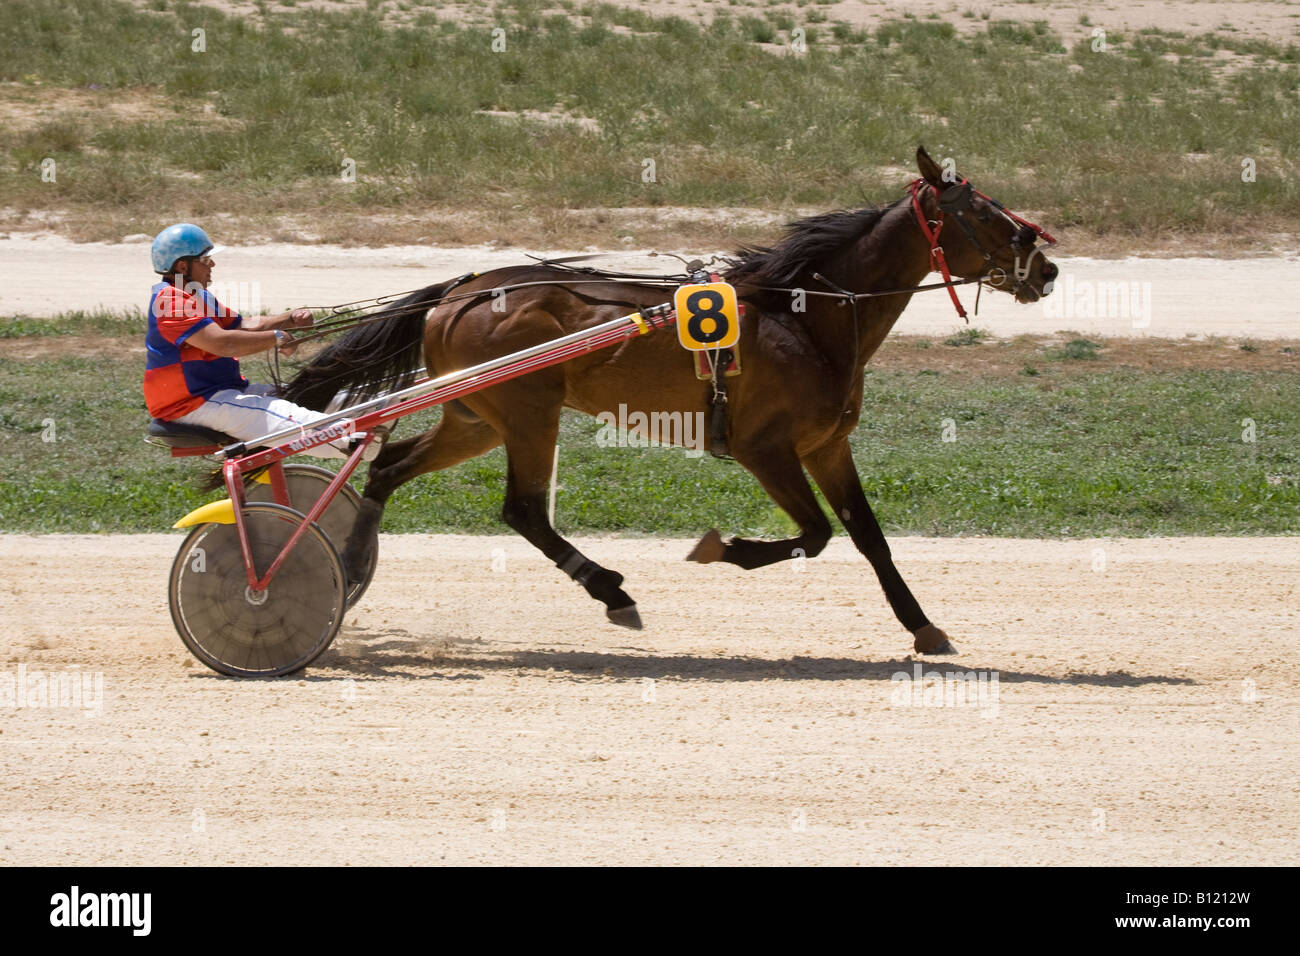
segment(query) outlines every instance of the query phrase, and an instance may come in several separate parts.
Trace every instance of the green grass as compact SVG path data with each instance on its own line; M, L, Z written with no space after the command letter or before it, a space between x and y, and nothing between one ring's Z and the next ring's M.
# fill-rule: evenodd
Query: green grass
M105 118L90 109L20 130L0 130L0 187L12 209L88 208L141 221L201 216L465 208L502 213L604 206L756 206L768 209L857 205L897 194L918 141L1017 208L1036 210L1052 228L1121 236L1238 228L1249 237L1261 224L1300 217L1300 59L1296 47L1224 35L1109 34L1107 53L1093 53L1087 27L1062 37L1039 22L992 21L971 37L940 21L897 20L868 31L809 28L815 6L790 14L718 16L710 26L600 5L578 8L592 18L586 27L535 2L503 3L490 16L507 30L507 50L493 54L486 22L457 27L424 10L407 26L388 26L372 10L266 6L259 18L244 19L180 2L146 10L119 0L7 0L0 31L0 79L37 98L56 102L62 89L101 88L103 96L150 94L162 115ZM600 130L481 115L480 110L560 111L598 121ZM788 43L797 24L807 31L807 55L767 55L760 46ZM1221 48L1244 57L1228 72L1210 64ZM38 164L47 157L57 160L57 182L41 183ZM357 160L357 183L345 184L339 176L345 156ZM190 52L190 29L206 29L207 53ZM1257 182L1240 181L1245 156L1257 161ZM657 160L656 182L641 181L644 158Z
M144 315L139 309L118 310L101 308L87 311L81 310L59 313L52 317L37 317L25 315L0 316L0 339L34 336L98 334L112 336L144 336L148 324Z
M1069 341L1059 348L1049 352L1049 357L1063 361L1096 360L1098 355L1099 344L1086 339L1077 338Z
M877 370L868 375L862 421L852 440L867 494L887 532L935 535L1066 536L1218 534L1294 534L1300 502L1300 394L1292 372L1148 371L1090 363L1047 363L1032 377L1019 371L975 375ZM0 528L7 532L131 532L164 530L187 511L214 496L197 493L192 478L208 466L199 460L174 460L142 440L147 417L140 395L137 359L0 360ZM694 536L715 525L728 534L784 535L791 524L740 466L707 458L689 459L678 449L600 448L595 420L567 414L562 423L557 525L565 532L612 532ZM505 454L499 450L438 475L421 477L393 496L385 521L385 531L506 532L498 517L504 488ZM402 421L399 436L431 424L437 411ZM1256 442L1243 443L1243 419L1255 421ZM946 418L955 424L955 442L941 441Z
M977 345L988 339L989 333L984 329L976 327L965 327L944 339L943 344L956 347L973 345Z

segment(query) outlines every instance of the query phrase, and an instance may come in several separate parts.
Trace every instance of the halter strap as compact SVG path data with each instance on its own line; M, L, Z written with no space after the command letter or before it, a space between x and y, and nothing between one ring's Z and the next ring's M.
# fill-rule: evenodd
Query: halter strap
M911 203L920 227L930 246L930 256L934 269L940 272L959 317L969 322L966 312L956 293L944 252L939 243L939 235L942 229L945 214L939 209L936 228L932 229L921 205L920 198L921 189L930 185L925 179L921 178L910 184Z

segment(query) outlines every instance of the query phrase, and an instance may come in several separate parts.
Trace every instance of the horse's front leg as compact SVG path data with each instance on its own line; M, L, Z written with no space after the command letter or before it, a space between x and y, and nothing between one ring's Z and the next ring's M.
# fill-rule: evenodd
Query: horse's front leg
M804 463L835 512L840 518L856 547L870 561L897 619L914 635L914 650L928 654L956 653L945 632L929 621L893 563L890 549L863 491L847 440L840 440L805 458Z
M800 556L812 557L821 552L831 536L830 524L818 505L815 495L793 450L768 448L753 454L741 449L735 449L736 460L754 475L768 494L798 525L800 533L797 537L775 541L762 541L740 538L724 542L716 528L707 532L686 559L702 563L725 561L749 570Z

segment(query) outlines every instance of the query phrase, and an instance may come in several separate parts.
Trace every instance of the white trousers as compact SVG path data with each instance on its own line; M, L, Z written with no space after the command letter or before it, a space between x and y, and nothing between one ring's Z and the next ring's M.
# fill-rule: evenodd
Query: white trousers
M272 385L251 385L244 391L228 389L215 392L199 407L174 421L180 424L196 425L220 431L240 440L252 440L293 425L306 426L328 416L324 414L269 395ZM315 457L339 459L348 457L347 447L348 439L344 438L335 443L327 443L304 450L304 454ZM363 459L372 461L382 447L376 440L367 449Z

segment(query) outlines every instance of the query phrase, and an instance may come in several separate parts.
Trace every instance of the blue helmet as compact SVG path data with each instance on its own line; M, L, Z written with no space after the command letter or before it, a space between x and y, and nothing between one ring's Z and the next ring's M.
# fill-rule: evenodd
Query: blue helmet
M167 274L178 259L199 256L217 250L203 229L196 225L188 223L179 223L167 227L156 236L151 246L151 256L153 271L160 274Z

